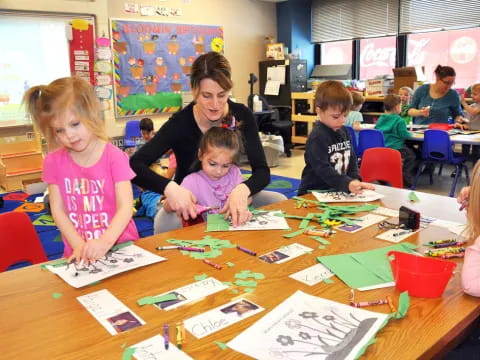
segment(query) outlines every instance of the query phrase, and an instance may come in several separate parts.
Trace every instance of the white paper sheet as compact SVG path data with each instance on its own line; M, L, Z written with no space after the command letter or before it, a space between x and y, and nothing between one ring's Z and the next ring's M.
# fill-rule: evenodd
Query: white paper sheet
M215 332L263 311L265 309L247 299L241 298L228 303L188 319L184 321L185 328L198 339L202 338Z
M313 249L303 245L296 243L288 245L260 256L258 257L262 260L268 263L282 263L309 252L313 251Z
M290 277L296 280L311 286L315 285L324 280L335 275L327 268L322 264L318 264L314 265L298 272L290 275Z
M277 96L279 95L280 85L280 81L274 80L267 80L265 86L264 94L267 95Z
M173 294L177 295L177 300L168 301L160 303L156 303L155 306L160 309L169 310L174 309L178 307L199 299L203 298L209 295L220 291L229 288L225 285L223 283L212 277L199 281L193 283L176 289L162 294L158 295L159 296L167 294Z
M372 212L377 214L386 216L391 217L399 217L399 209L391 209L383 207L379 207L376 209L372 210Z
M112 336L122 332L126 331L145 324L145 322L107 290L103 289L86 295L77 297L77 299L100 323Z
M334 228L336 229L347 232L352 233L354 233L371 226L382 221L387 219L388 218L380 215L372 214L366 214L366 215L359 217L360 221L355 221L355 225L347 225L345 224L337 226Z
M135 352L133 353L133 357L138 360L192 360L192 358L182 351L180 350L170 342L168 349L169 350L165 349L165 345L163 336L157 335L129 347L135 348Z
M136 268L167 260L133 244L121 248L115 251L108 252L104 259L99 260L93 264L88 265L84 264L83 266L72 264L65 264L61 266L56 266L46 265L47 269L59 276L70 285L76 288L82 287L107 278L117 274Z
M386 315L357 308L309 295L300 291L297 291L258 321L228 343L229 347L237 351L255 358L264 360L273 359L293 360L298 359L354 359L360 349L372 339L387 317Z
M376 236L376 238L396 243L400 242L412 235L416 233L421 230L418 230L414 232L413 232L402 229L390 229Z
M286 84L285 83L286 77L286 68L287 67L279 65L281 66L277 66L267 67L267 81L270 80L277 81L282 85Z
M283 213L279 210L271 211L259 210L258 213L253 215L250 221L242 225L236 227L230 226L229 230L232 231L255 230L286 230L290 228L285 218L274 214Z
M365 202L374 201L380 199L384 197L384 195L378 193L372 190L363 190L362 194L356 194L340 192L319 192L313 191L312 193L318 201L323 202L329 203L342 202Z

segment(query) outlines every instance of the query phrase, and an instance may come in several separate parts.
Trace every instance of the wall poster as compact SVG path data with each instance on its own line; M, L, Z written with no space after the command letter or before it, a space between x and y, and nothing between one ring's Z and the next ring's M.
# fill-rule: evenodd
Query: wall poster
M192 63L197 56L210 51L223 52L224 44L222 26L151 22L111 19L115 88L116 116L121 117L156 114L163 112L174 112L182 108L181 92L190 90L190 81L189 77Z

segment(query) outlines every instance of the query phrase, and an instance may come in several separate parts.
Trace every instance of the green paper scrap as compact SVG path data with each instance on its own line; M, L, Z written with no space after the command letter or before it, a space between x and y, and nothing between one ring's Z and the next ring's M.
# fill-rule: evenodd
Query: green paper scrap
M187 255L195 259L199 259L214 258L220 256L223 252L219 249L228 248L233 248L237 245L232 244L229 240L224 240L216 239L210 236L204 236L203 240L188 240L168 239L167 242L173 245L189 247L194 247L201 248L210 247L210 251L201 252L197 252L181 251L182 254Z
M299 230L292 233L282 235L286 238L291 238L302 234L306 231L312 229L316 227L317 226L307 226L306 228L302 229Z
M56 299L60 298L62 295L61 293L55 292L52 294L52 296L55 300Z
M248 293L254 293L255 289L256 288L244 288L243 290Z
M327 278L323 280L324 283L329 284L333 284L334 282L331 278Z
M231 282L225 281L221 283L225 285L227 286L231 286L234 284Z
M148 305L164 302L166 301L177 300L177 295L172 293L168 293L170 294L166 294L159 296L150 296L144 297L136 301L139 306Z
M232 291L234 294L238 294L239 291L236 289L232 289Z
M412 253L416 246L409 243L401 243L368 251L355 253L351 253L317 257L317 260L329 269L350 287L355 289L382 284L394 281L389 262L386 254L390 251L399 251L408 253Z
M214 342L221 350L225 350L228 347L227 344L224 343L219 341L214 341Z
M122 360L131 360L134 353L136 349L131 347L129 347L125 349L122 356Z
M285 189L292 188L293 186L291 182L287 180L274 180L265 188L270 189Z
M266 276L262 273L253 273L249 270L242 270L242 271L234 275L235 278L240 279L246 279L250 277L257 279L264 279L265 277Z
M412 202L419 202L420 200L414 191L411 191L408 196L408 199Z
M355 359L359 359L362 355L363 356L369 346L377 342L375 337L372 337L359 351L355 356Z
M320 236L311 236L311 238L319 242L324 245L327 245L331 244L329 241Z
M88 286L93 286L98 284L102 281L98 280L96 281L95 281L87 285Z
M253 280L236 280L235 283L236 285L246 287L256 287L257 285L257 281Z
M405 291L400 294L398 302L398 307L397 311L394 316L395 319L399 319L404 318L409 308L410 302L408 291Z
M127 242L121 243L114 246L109 250L111 251L115 251L123 248L134 244L134 242L133 241L129 241Z
M308 213L306 217L302 220L299 226L299 229L304 229L308 226L310 222L315 216L315 214L313 213Z
M208 214L207 219L207 223L206 232L221 231L227 231L230 229L230 225L228 221L224 219L225 215L223 214Z
M63 258L61 258L59 259L45 263L41 265L41 269L46 270L47 270L46 266L49 265L49 266L58 267L65 265L67 263L67 259Z
M324 249L327 247L323 245L319 245L318 248L319 249L323 250Z
M226 265L229 267L234 267L235 266L234 263L230 262L226 262Z
M209 276L208 275L204 273L204 274L194 276L194 278L196 281L200 281L205 279Z

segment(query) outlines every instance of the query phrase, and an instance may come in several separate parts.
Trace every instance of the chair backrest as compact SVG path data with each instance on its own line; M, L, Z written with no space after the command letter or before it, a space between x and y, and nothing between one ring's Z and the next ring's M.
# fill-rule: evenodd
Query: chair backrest
M363 157L363 153L366 149L376 147L385 147L383 132L379 130L373 129L362 129L359 133L358 152L357 157Z
M345 126L347 129L350 135L351 139L351 143L354 150L358 158L358 145L356 139L356 134L354 128L350 126Z
M380 181L388 182L392 187L403 188L402 163L401 155L399 151L394 149L383 147L379 147L375 148L370 148L364 151L360 167L360 173L362 180L367 182Z
M140 128L140 120L128 120L125 126L125 145L128 146L135 146L136 142L135 141L142 138L142 136Z
M18 262L27 261L33 264L49 261L42 246L36 231L28 215L22 212L15 212L13 211L0 214L0 272L4 271L10 266Z
M453 155L452 146L448 132L443 130L428 130L424 132L424 140L422 156L423 160L443 161L447 162L453 159Z

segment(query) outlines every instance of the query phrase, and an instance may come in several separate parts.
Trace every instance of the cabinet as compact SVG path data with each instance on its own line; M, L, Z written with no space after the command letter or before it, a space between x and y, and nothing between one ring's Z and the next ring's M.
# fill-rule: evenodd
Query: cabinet
M38 132L34 129L22 135L8 136L0 137L0 186L7 191L18 190L23 188L23 182L27 181L36 180L41 181L43 162L43 156L40 136Z

